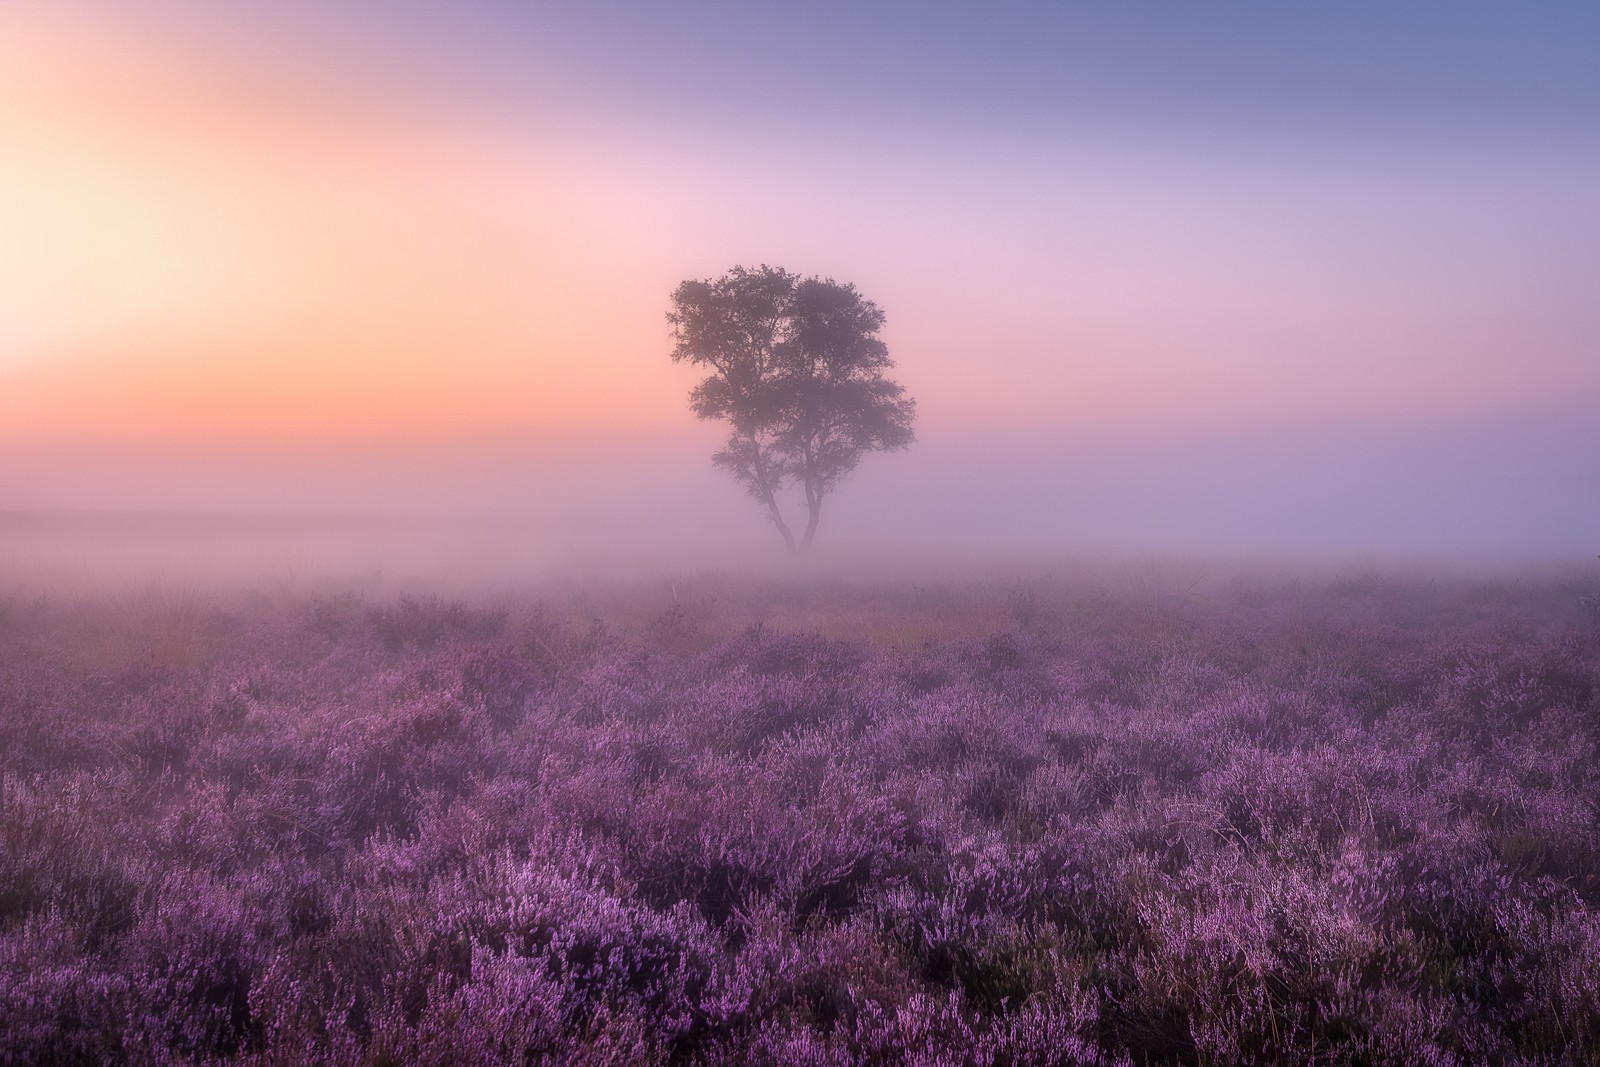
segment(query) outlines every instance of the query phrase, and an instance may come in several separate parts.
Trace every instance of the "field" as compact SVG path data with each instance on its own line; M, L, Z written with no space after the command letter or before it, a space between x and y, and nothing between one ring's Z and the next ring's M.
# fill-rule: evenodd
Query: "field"
M1594 579L1142 576L902 579L736 577L709 571L673 582L622 579L461 596L283 585L237 596L171 584L115 592L13 592L0 603L0 1062L946 1064L1574 1064L1600 1061L1600 624Z

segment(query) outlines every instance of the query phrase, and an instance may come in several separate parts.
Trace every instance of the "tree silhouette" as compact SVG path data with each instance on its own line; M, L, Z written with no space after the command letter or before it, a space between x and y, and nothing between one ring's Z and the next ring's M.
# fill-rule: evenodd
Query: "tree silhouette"
M728 442L712 457L716 465L732 473L764 507L791 552L802 555L811 548L824 500L869 451L901 450L912 444L915 402L883 374L894 366L878 334L885 314L851 285L815 277L803 278L766 264L754 269L735 267L720 278L684 281L672 294L673 360L708 367L711 372L690 394L691 407L701 419L721 419L731 424ZM790 483L801 487L808 516L799 540L783 517L778 494Z

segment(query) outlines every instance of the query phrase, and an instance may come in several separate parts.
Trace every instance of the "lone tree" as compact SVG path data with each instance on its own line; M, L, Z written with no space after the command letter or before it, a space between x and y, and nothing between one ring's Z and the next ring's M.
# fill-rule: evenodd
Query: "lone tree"
M690 393L691 407L701 419L722 419L732 428L726 445L713 455L714 464L732 473L765 508L792 554L810 550L825 498L869 451L901 450L912 444L915 402L883 374L894 366L878 334L885 314L850 285L762 265L755 269L735 267L720 278L684 281L672 294L673 361L705 366L712 372ZM803 489L807 523L798 540L782 513L778 494L791 482Z

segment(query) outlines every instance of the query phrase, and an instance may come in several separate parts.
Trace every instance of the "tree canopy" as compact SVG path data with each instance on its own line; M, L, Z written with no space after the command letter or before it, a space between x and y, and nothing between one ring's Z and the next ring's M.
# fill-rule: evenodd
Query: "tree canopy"
M673 332L672 360L707 367L711 373L690 393L691 408L701 419L726 421L731 429L726 445L712 456L715 464L731 473L764 508L791 551L804 554L812 545L824 500L870 451L902 450L912 444L915 403L898 384L883 375L894 366L878 333L886 320L883 311L851 285L763 265L757 268L735 267L719 278L683 281L673 293L668 319ZM798 539L783 515L779 494L790 484L802 489L807 523Z

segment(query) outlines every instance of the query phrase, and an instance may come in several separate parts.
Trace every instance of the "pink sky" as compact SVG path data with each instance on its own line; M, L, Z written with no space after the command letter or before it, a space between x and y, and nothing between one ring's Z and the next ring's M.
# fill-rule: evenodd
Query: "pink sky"
M495 478L536 456L571 468L556 484L681 463L699 492L715 429L694 423L684 401L693 378L667 361L666 296L678 281L762 261L854 282L887 310L897 376L919 401L922 452L868 461L938 484L929 456L972 452L999 466L1059 466L1093 445L1115 466L1116 443L1246 436L1266 451L1306 430L1337 443L1339 429L1576 418L1600 401L1600 313L1590 291L1600 269L1596 145L1577 141L1351 139L1347 133L1200 134L1087 121L1074 136L1033 136L1007 125L813 122L741 129L693 114L674 124L577 91L496 103L463 73L463 57L429 63L301 11L270 34L218 18L206 23L91 6L23 4L0 16L0 436L11 459L0 478L0 507L393 507L407 504L490 511L561 510L551 491ZM393 492L373 472L422 457L431 473ZM107 455L144 457L118 479L103 475ZM225 473L234 459L256 474L243 489ZM570 507L597 507L591 486Z

